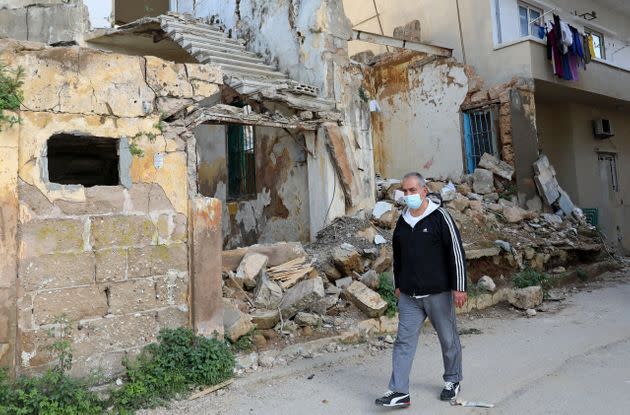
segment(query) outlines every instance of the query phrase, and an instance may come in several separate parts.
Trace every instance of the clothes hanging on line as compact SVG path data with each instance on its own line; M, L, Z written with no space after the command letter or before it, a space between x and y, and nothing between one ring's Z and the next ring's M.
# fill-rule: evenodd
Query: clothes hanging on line
M576 28L561 20L558 15L554 14L550 29L546 31L547 39L547 58L552 61L552 67L555 75L564 80L579 80L579 67L586 71L586 64L589 63L594 55L592 45L587 36L579 32Z

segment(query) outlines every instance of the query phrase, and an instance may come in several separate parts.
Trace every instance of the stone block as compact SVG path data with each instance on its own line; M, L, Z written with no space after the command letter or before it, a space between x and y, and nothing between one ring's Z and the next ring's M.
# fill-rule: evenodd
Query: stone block
M155 227L151 220L143 216L105 216L92 218L91 244L96 249L114 246L122 247L127 246L142 246L151 244L155 231Z
M189 302L189 281L188 274L185 272L169 271L164 277L154 277L156 290L156 300L159 305L177 305L183 307L187 307Z
M58 317L65 315L69 321L75 321L88 318L104 316L108 311L107 298L104 290L95 286L85 287L69 288L57 290L42 291L34 295L33 304L33 315L35 323L39 325L50 324Z
M186 242L188 237L187 220L186 216L182 214L176 214L173 218L174 227L170 237L171 241L176 242Z
M95 251L96 281L98 283L120 281L127 280L127 249L115 248Z
M146 82L158 96L179 97L193 97L193 89L187 78L186 69L184 64L176 64L151 56L146 56Z
M67 287L93 284L95 280L95 258L92 252L85 253L73 253L65 254L61 253L45 255L37 257L25 258L19 261L19 268L18 275L21 287L26 291Z
M528 212L521 208L517 206L512 206L510 207L503 207L502 213L506 221L510 223L517 223L522 221L528 216Z
M538 306L543 302L543 292L542 287L538 286L531 286L524 288L518 289L514 289L508 292L508 300L510 304L517 308L525 310L530 309L534 309Z
M496 285L491 277L484 275L479 279L477 283L477 287L482 290L489 292L494 292L496 289Z
M64 214L71 215L84 215L109 214L122 213L124 209L125 199L123 188L118 186L93 186L85 189L85 201L80 202L76 202L60 200L56 201L55 205L59 207Z
M44 365L53 361L55 357L50 347L55 340L46 329L37 329L35 330L20 330L19 336L20 340L20 352L18 364L20 368L24 369L35 368Z
M63 219L55 220L39 220L31 221L21 226L22 243L21 252L21 257L25 258L44 255L57 252L82 251L84 246L83 235L85 226L83 220Z
M494 185L493 173L489 170L478 168L476 168L473 174L473 192L480 194L487 194L495 192Z
M476 259L484 257L492 257L498 255L501 251L499 247L493 246L492 247L475 249L465 249L465 256L467 260Z
M265 271L263 270L260 275L254 296L254 305L257 307L267 309L276 309L282 299L283 293L281 287L273 281L269 279Z
M122 316L110 316L96 320L79 322L79 329L74 336L74 345L73 350L77 356L89 356L99 353L137 347L141 347L149 343L156 341L159 328L155 313L148 313L146 314L133 314Z
M232 341L236 341L241 337L250 331L255 328L250 316L231 306L226 306L224 309L224 314L223 319L225 336Z
M337 247L333 250L332 257L333 262L342 275L352 275L352 271L363 272L363 262L360 253L351 245L347 244L343 244Z
M156 282L152 279L137 279L116 283L111 283L106 286L109 291L109 308L108 312L112 314L123 314L153 309L158 305L157 301Z
M455 197L450 203L449 201L449 206L453 208L455 210L459 212L463 212L466 208L468 208L470 204L470 200L468 198L464 197Z
M245 254L249 252L262 254L268 257L268 266L271 267L283 264L294 259L306 256L303 246L300 242L280 242L272 244L260 244L238 249L223 251L222 258L223 269L226 270L236 271L242 260Z
M379 332L383 334L397 334L399 320L397 315L393 317L382 316L379 318L380 322L380 328Z
M27 207L35 216L46 215L57 215L61 212L58 207L54 206L38 188L29 184L18 178L18 189L20 204Z
M303 312L298 312L294 319L295 323L302 327L306 326L315 327L322 325L322 317L316 314L309 313Z
M401 213L398 209L393 209L387 212L382 215L378 221L379 226L383 227L387 229L394 229L399 218Z
M350 285L353 281L353 278L351 277L345 277L335 281L335 286L339 289L343 289Z
M235 276L237 280L242 281L245 288L247 289L251 289L255 288L257 284L257 280L262 272L266 269L268 262L268 257L265 255L252 252L248 252L243 258L238 268Z
M384 301L379 294L369 288L359 281L355 281L344 290L344 295L369 317L379 317L384 314L388 306L387 302Z
M361 321L357 325L359 332L364 336L370 336L376 333L380 332L380 321L377 317Z
M391 211L394 207L392 203L387 202L383 201L378 201L375 205L372 211L372 215L374 219L378 220L387 212Z
M488 293L483 293L485 294L480 294L476 299L476 307L479 311L480 310L490 307L494 305L493 300L493 295Z
M128 255L128 274L129 278L133 278L167 274L170 270L181 271L188 271L188 250L186 244L178 243L176 244L148 246L137 248L130 248Z
M178 307L169 307L157 311L157 321L160 329L167 328L189 327L190 325L190 319L189 321L190 314L188 310L182 310Z
M514 168L510 165L503 161L485 152L480 160L478 166L491 171L498 176L508 180L511 180L514 173Z
M381 250L379 255L377 259L373 262L372 267L376 272L380 273L389 271L392 266L393 260L393 253L390 247L385 247L380 249Z
M299 311L307 309L311 305L325 296L323 281L320 276L315 278L306 280L299 283L286 292L279 306L282 314L283 318L287 319L292 317Z
M258 310L251 314L252 322L256 327L256 328L260 330L273 329L280 320L280 313L276 310Z
M27 40L28 31L27 18L27 8L14 8L10 9L6 8L2 8L0 11L0 37L5 38L3 37L21 40Z
M28 7L28 40L50 44L62 41L70 41L75 40L77 36L83 32L83 14L81 4L51 4L44 7Z
M374 290L378 290L380 284L379 275L376 270L368 270L367 272L362 275L361 276L360 281L364 284L370 288Z

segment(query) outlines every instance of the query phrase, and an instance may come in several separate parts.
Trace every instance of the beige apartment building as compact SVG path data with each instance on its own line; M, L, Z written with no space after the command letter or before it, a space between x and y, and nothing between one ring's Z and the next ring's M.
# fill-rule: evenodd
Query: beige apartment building
M630 141L630 3L623 0L527 0L450 0L438 1L415 0L383 1L344 0L345 10L355 29L392 36L395 28L413 20L420 21L420 42L453 49L453 56L459 61L471 66L489 88L506 82L514 77L529 80L534 84L534 102L527 104L534 120L533 129L513 119L510 129L517 161L516 170L523 169L532 175L531 164L540 153L546 154L555 168L559 183L571 197L574 203L595 219L610 245L627 251L630 247L627 234L630 230L630 210L624 203L630 196L629 172ZM578 69L579 80L564 80L555 76L552 62L547 59L547 36L539 37L537 25L549 27L555 14L580 32L592 35L595 55L585 69ZM498 130L497 112L490 107L462 111L461 123L473 123L480 113L491 118L489 139L495 153ZM386 48L356 41L350 44L350 55L369 49L376 53L386 52ZM462 145L463 170L474 167L467 163L466 146Z

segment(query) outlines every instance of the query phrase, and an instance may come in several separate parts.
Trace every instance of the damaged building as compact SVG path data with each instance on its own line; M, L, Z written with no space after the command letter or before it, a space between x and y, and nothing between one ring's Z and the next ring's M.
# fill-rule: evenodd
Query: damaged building
M484 151L513 164L520 205L532 208L553 205L554 210L572 211L566 206L578 205L606 236L608 246L626 253L630 246L623 234L630 224L623 202L630 188L624 184L624 159L629 153L624 138L628 136L630 99L630 7L617 1L597 0L577 2L568 1L506 0L429 2L425 1L399 1L395 7L382 0L367 6L359 0L344 0L344 7L355 32L368 32L450 48L457 65L442 63L441 71L428 71L426 65L439 65L440 60L428 63L425 57L373 59L368 57L381 54L391 55L400 44L377 45L359 41L350 43L350 55L370 64L377 77L385 77L389 82L373 91L383 111L373 117L376 172L386 177L395 177L418 166L431 177L445 178L460 171L473 172ZM580 36L590 37L593 51L570 80L557 75L547 54L547 32L553 28L555 14L561 23L572 26ZM542 191L546 184L533 182L532 166L540 154L546 155L555 170L547 172L546 177L555 176L565 195L553 187L551 192ZM400 152L397 139L407 136L411 130L417 139L405 138L415 151ZM437 155L436 147L444 148L448 146L447 154ZM457 76L462 65L467 77ZM443 88L435 99L435 88ZM414 161L406 154L418 154ZM460 106L460 115L452 105ZM442 100L449 101L449 105L441 105ZM442 162L433 164L435 156Z
M517 205L543 210L533 168L541 149L552 163L539 160L537 175L558 181L581 207L598 206L569 181L574 154L561 151L562 145L545 137L554 127L544 123L544 98L562 95L538 93L542 86L571 89L545 75L531 75L533 66L498 70L468 49L452 21L431 18L430 9L452 18L448 6L410 7L404 21L419 13L418 21L390 33L386 24L375 30L357 2L329 0L291 1L251 1L151 0L140 2L78 0L18 1L0 1L0 61L10 69L24 68L22 106L15 114L22 122L2 129L0 183L3 208L0 271L0 364L23 374L50 366L49 331L63 313L71 322L75 374L84 374L99 366L116 373L123 355L132 355L154 339L161 328L186 325L207 336L225 330L222 271L236 272L250 245L283 242L288 254L277 255L262 244L251 251L268 255L270 273L287 277L286 263L305 255L299 243L309 243L336 218L350 215L365 221L377 198L376 176L395 177L416 169L432 179L457 182L461 209L483 214L482 200L468 201L464 176L501 159L511 172L500 184L505 188L515 179L515 201L508 207L525 219ZM351 249L355 273L370 261L380 273L392 267L384 249L371 252L369 261ZM529 38L492 49L495 53L513 47L539 48L538 42ZM295 266L321 282L327 273L304 262ZM490 172L488 193L494 194L493 176ZM580 94L599 93L581 85ZM486 8L489 28L493 1ZM319 295L324 298L323 283L316 283ZM613 119L622 133L624 119ZM556 206L559 196L543 202ZM366 230L371 245L377 235ZM387 223L396 223L393 208ZM230 307L225 316L241 313ZM562 140L575 140L568 132ZM535 253L524 260L537 261Z

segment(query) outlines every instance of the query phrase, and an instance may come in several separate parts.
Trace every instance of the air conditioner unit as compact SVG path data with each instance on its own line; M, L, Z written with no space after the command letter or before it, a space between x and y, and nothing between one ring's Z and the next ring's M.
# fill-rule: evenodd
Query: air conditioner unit
M595 138L600 139L605 139L614 136L611 121L608 119L594 119L593 122L593 130Z

